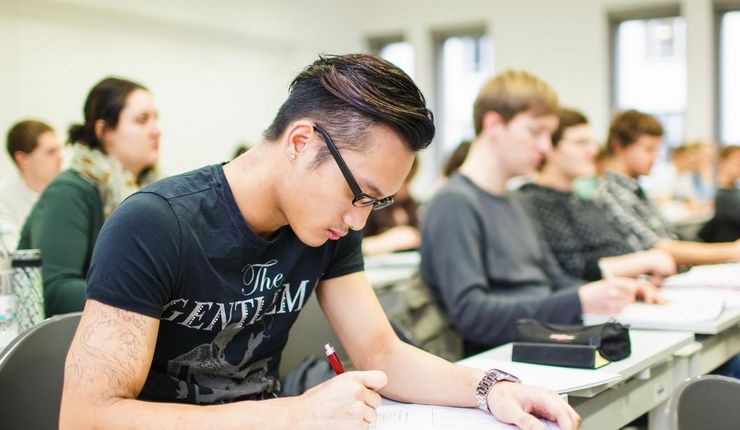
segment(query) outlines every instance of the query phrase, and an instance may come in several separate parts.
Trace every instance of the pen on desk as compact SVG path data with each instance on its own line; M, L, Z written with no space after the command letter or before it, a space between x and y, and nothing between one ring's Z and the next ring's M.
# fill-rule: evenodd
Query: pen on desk
M325 353L326 357L330 364L335 374L338 375L344 373L344 368L341 361L338 356L335 350L331 344L327 343L324 345Z

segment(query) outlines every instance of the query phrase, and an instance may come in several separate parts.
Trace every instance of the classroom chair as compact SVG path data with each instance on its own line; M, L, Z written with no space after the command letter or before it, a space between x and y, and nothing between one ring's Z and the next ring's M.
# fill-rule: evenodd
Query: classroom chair
M718 375L705 375L685 381L674 393L670 406L670 417L672 430L737 430L740 426L740 380Z
M67 353L81 316L80 312L54 316L22 333L0 353L0 417L0 429L57 429L63 383L64 364Z

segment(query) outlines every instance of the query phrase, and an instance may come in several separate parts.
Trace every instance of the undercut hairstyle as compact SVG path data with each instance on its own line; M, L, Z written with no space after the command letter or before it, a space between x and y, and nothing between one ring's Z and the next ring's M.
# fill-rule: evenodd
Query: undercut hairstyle
M646 135L657 137L662 137L664 133L664 129L658 120L654 116L635 110L629 110L616 114L610 125L606 149L608 154L614 154L616 146L625 148L635 143L641 136Z
M555 148L562 139L566 129L580 125L585 125L589 123L588 118L580 112L569 108L561 108L558 112L558 116L559 122L558 127L552 135L552 146Z
M391 128L401 139L411 152L416 152L425 148L431 143L435 132L432 112L427 108L424 96L409 76L396 66L377 56L366 54L324 55L303 70L290 84L288 98L282 105L271 124L263 134L267 141L277 141L293 122L302 118L309 118L326 129L339 149L362 151L369 149L367 138L372 126L382 124ZM314 160L314 166L318 166L330 156L328 148L323 147Z
M115 129L118 124L121 112L124 108L127 97L134 91L138 89L148 91L146 87L138 83L126 79L111 77L107 77L93 87L88 95L83 108L84 124L75 124L70 127L68 133L68 144L78 143L83 144L91 148L105 152L101 142L95 131L95 124L97 120L104 120L106 129Z
M500 115L506 124L516 115L525 112L531 112L534 116L539 116L557 113L559 106L557 94L548 84L534 75L522 70L508 70L492 78L483 85L474 103L473 117L476 136L480 136L483 126L483 117L486 112L494 111Z
M14 156L16 152L22 152L26 154L30 154L37 148L39 136L47 132L54 132L53 128L44 122L36 120L24 120L13 125L9 130L7 134L6 147L8 153L15 164L18 164Z

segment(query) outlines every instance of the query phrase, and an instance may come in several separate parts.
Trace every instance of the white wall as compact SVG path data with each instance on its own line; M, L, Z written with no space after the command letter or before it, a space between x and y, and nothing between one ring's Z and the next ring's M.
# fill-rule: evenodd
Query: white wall
M609 13L675 5L680 8L687 20L688 102L686 138L713 136L715 128L715 84L713 51L713 0L455 0L372 0L259 1L255 0L126 0L0 0L0 128L6 129L13 121L28 115L43 117L62 130L79 118L84 96L94 82L108 74L116 73L142 81L152 89L160 106L163 131L162 163L167 171L173 173L226 158L238 140L255 141L285 96L289 79L319 53L344 53L364 50L367 37L402 33L414 45L416 81L434 107L433 33L483 25L493 37L496 70L521 67L535 73L554 85L564 104L579 108L589 115L599 138L604 137L610 114ZM0 168L10 165L4 156Z
M124 11L107 8L117 2L96 3L84 1L49 1L3 0L0 7L0 93L0 126L4 133L12 123L24 117L36 117L49 121L62 135L72 122L81 121L84 98L95 82L108 75L120 75L143 83L152 91L158 104L163 132L161 162L165 173L176 173L203 165L228 159L239 140L257 141L287 92L287 85L294 72L294 46L283 40L210 25L206 17L216 21L224 10L202 11L195 22L155 13L142 6ZM173 10L189 10L187 2L177 2ZM8 156L3 156L2 170L8 170L11 166ZM163 2L150 1L155 6Z

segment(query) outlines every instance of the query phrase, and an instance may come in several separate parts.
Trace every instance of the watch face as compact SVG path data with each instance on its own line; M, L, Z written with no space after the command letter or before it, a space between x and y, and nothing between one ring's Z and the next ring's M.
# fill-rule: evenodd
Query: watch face
M496 371L496 380L501 381L503 380L507 381L516 382L520 382L520 379L513 375L507 372L497 369L492 369Z

